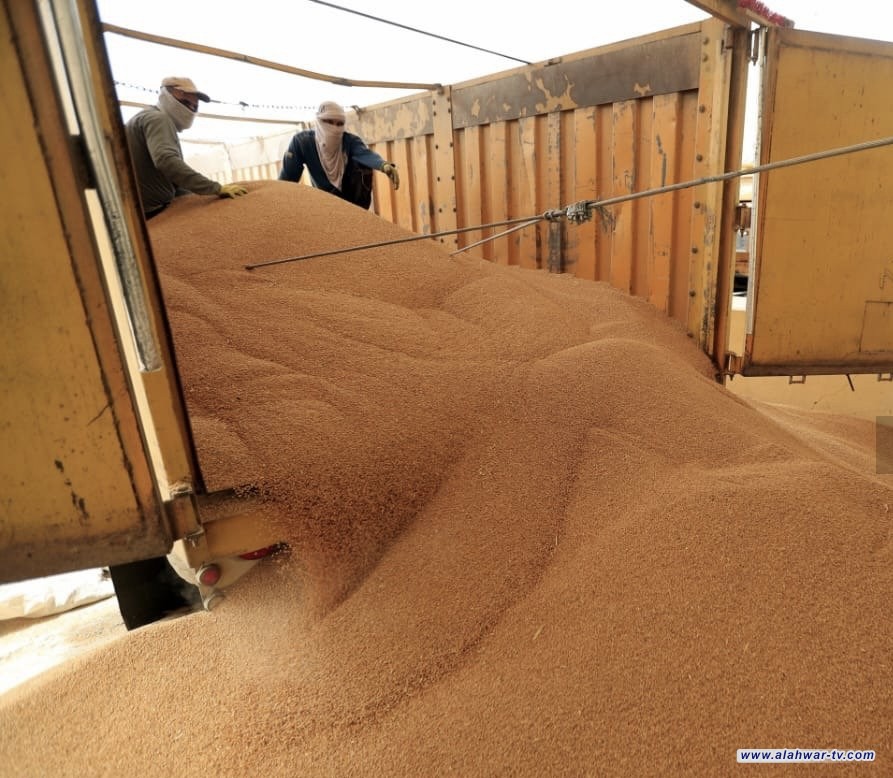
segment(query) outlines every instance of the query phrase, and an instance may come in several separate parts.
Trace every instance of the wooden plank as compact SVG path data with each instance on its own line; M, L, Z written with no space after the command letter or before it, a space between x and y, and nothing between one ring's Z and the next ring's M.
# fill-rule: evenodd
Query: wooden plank
M686 325L687 321L689 301L689 258L691 234L691 222L697 200L694 189L684 189L675 193L674 223L673 228L670 273L670 293L668 315ZM680 94L680 118L681 126L676 154L680 180L690 180L693 176L696 152L693 143L696 133L699 100L696 90Z
M737 237L736 224L736 213L739 200L741 179L736 179L725 183L721 208L720 243L718 248L717 289L715 308L714 339L708 351L720 370L725 370L730 340ZM732 31L732 56L729 94L725 170L736 170L741 168L744 142L745 114L747 106L747 82L750 65L748 46L750 36L747 29L739 28Z
M537 141L537 117L520 118L515 124L518 153L514 157L514 167L516 174L514 189L517 195L513 217L535 216L537 212L536 190L539 175L538 161L541 156ZM518 265L527 268L536 269L542 266L538 242L538 234L535 228L527 227L512 234L516 242L518 254Z
M670 287L673 241L677 200L673 193L654 197L650 205L650 231L649 286L647 296L649 302L663 312L668 312L670 304ZM681 123L680 119L681 103L680 94L656 96L652 107L654 115L652 130L651 187L662 187L679 181L679 154Z
M613 105L612 197L637 191L635 161L637 150L636 108L635 101L626 101ZM632 287L632 263L635 235L635 220L639 207L638 201L629 201L613 206L614 228L609 280L612 286L630 294Z
M506 123L502 122L486 127L487 147L487 201L489 218L488 223L494 223L507 219L510 207L509 162L509 143ZM493 260L500 264L507 265L511 263L511 250L509 237L502 237L489 242L493 252ZM501 232L503 228L494 228L493 234Z
M394 223L399 223L400 216L395 207L395 202L391 192L390 182L386 177L375 174L373 178L373 200L372 207L373 211L385 219ZM369 147L384 158L388 159L390 152L387 143L379 143ZM306 180L308 176L304 175L301 180Z
M596 184L600 199L606 199L615 195L613 173L613 121L614 107L610 105L596 107ZM594 216L596 227L595 243L596 265L595 280L610 282L610 271L614 247L614 233L616 222L616 210L612 208L603 211Z
M711 14L715 17L731 25L749 29L750 25L750 19L746 13L738 5L737 0L686 0L691 4Z
M457 190L461 207L459 212L461 216L460 226L465 227L482 224L482 200L484 191L482 185L481 128L475 127L457 131L457 139L461 139L457 156L460 161L458 167ZM459 236L458 244L461 248L481 240L484 236L481 230L466 232ZM481 246L472 251L476 255L481 256Z
M410 152L414 161L409 178L411 182L414 205L412 209L413 217L412 230L420 234L429 234L433 229L433 220L432 216L433 202L432 185L430 174L432 168L429 147L432 141L432 135L421 135L410 139Z
M573 181L572 201L592 200L602 196L597 187L597 140L596 107L588 107L573 111L573 130L574 152L572 159ZM569 230L567 246L568 256L567 269L573 271L577 277L596 280L596 232L598 221L597 214L594 219L583 223Z
M700 49L698 32L687 26L676 34L635 45L629 42L621 48L596 49L584 55L570 56L510 72L468 85L453 85L454 126L461 127L515 119L549 113L553 110L622 102L643 97L697 88Z
M649 276L651 252L650 215L655 207L662 207L658 198L652 197L640 202L635 212L633 250L631 258L631 291L633 295L647 299L649 294L650 284ZM636 120L635 124L636 140L636 148L634 161L635 171L635 186L637 191L654 188L654 184L651 177L654 152L652 132L653 118L653 99L645 99L635 101Z
M480 194L480 224L493 223L494 217L491 211L492 204L490 197L492 171L489 158L491 153L489 127L483 127L478 130L478 138L479 154L478 163ZM477 249L478 255L490 261L494 261L496 257L496 249L494 245L494 240L488 240ZM481 231L482 238L490 238L497 232L493 227Z
M563 172L562 113L557 111L548 115L546 126L546 150L543 177L545 202L539 204L539 212L566 205L563 195L564 177ZM558 273L563 272L564 266L565 240L566 224L564 220L542 224L538 229L546 233L544 237L546 244L546 265L549 271Z
M378 189L391 200L396 218L391 220L408 230L412 230L414 225L412 179L412 169L415 163L415 159L409 150L411 145L405 140L399 140L390 144L390 155L385 155L385 159L395 164L401 179L400 189L394 190L389 178L382 173L374 174L374 180Z

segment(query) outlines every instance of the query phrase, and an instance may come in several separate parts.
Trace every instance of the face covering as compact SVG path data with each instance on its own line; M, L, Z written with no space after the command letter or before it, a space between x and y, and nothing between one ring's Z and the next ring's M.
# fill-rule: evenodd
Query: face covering
M324 103L317 114L315 130L315 138L320 161L327 178L336 188L341 189L346 160L342 148L342 142L344 131L344 126L337 126L321 121L325 119L332 119L343 122L346 118L342 108L333 103Z
M168 115L173 121L178 132L182 131L191 127L195 117L195 113L188 107L177 101L167 89L163 89L160 93L157 105L159 109Z

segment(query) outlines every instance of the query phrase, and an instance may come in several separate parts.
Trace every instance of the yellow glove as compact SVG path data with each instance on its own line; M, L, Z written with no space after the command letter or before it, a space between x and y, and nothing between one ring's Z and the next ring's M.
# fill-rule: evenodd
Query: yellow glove
M245 195L247 194L247 189L241 185L232 183L234 184L222 184L218 196L223 197L233 198Z
M395 190L399 189L400 180L396 165L385 161L380 170L387 175L391 181L394 189Z

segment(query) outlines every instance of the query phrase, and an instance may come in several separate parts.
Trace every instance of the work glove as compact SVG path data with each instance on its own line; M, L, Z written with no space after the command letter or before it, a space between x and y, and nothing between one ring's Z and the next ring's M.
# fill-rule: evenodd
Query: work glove
M399 189L400 180L396 165L385 161L380 170L390 179L394 189L395 190Z
M219 197L224 197L233 198L245 195L247 194L247 189L241 185L232 183L234 184L222 184L218 194Z

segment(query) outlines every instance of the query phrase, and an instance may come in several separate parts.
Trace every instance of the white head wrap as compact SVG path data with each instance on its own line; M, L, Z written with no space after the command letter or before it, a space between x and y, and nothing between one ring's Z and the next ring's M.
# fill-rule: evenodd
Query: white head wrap
M346 155L342 149L342 141L345 128L326 123L322 119L331 119L344 122L346 117L343 107L334 102L329 101L321 104L316 115L315 138L319 157L324 171L331 184L340 190L346 162Z
M178 132L190 128L192 125L196 114L188 107L179 102L166 88L162 88L159 97L157 105L159 109L165 113L173 120Z

